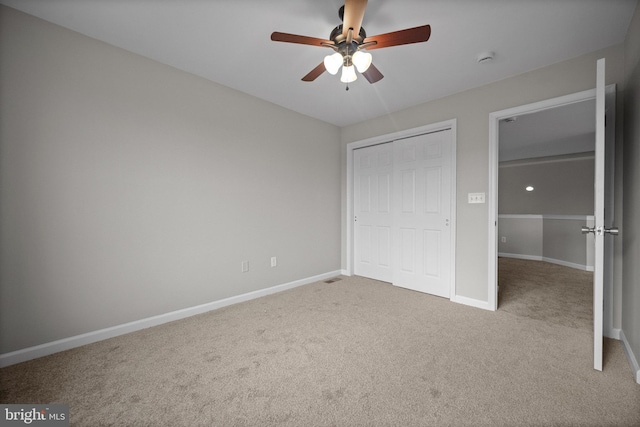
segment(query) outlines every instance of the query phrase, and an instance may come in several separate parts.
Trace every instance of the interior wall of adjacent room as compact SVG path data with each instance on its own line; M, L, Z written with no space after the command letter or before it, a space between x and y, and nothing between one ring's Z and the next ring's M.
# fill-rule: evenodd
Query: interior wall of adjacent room
M460 296L481 301L488 301L488 268L487 253L489 234L487 204L467 204L467 193L487 192L489 173L489 113L595 88L596 60L605 56L607 65L607 84L622 83L623 75L623 44L608 48L486 85L350 126L341 128L341 138L343 146L343 182L346 189L346 144L352 142L451 119L457 119L457 209L456 292ZM342 265L346 267L346 227L343 223L343 250ZM346 212L346 193L343 189L343 213Z
M0 5L0 144L1 159L0 354L330 272L340 270L340 137L338 128L101 42ZM249 272L241 274L241 261L249 261ZM277 268L270 268L271 256L277 256Z
M594 209L594 192L592 186L584 183L594 182L594 156L565 156L500 163L499 177L498 214L578 215L593 215ZM535 189L530 192L525 190L527 185L532 185Z

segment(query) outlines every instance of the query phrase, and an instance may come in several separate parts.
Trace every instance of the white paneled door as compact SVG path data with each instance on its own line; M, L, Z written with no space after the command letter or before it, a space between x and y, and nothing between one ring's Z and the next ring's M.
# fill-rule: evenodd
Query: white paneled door
M452 250L451 234L452 152L452 130L445 130L397 140L389 143L354 150L354 274L394 283L395 285L439 296L450 297Z
M392 219L391 202L393 159L392 144L382 144L355 150L354 155L354 243L354 274L388 282L392 282L392 253L391 245Z
M394 254L394 285L448 298L450 294L451 230L450 224L451 202L451 131L442 131L394 141L394 235L397 239L397 249Z

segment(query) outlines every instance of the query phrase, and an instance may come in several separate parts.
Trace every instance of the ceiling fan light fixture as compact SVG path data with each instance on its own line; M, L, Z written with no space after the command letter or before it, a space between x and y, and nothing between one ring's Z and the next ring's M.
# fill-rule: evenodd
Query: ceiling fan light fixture
M354 66L350 65L351 66L343 66L342 70L341 81L341 82L346 83L350 83L356 80L358 78L357 77Z
M343 57L338 51L330 55L325 56L324 60L324 64L326 69L330 74L335 75L339 70L343 63Z
M372 62L372 56L369 52L357 51L352 55L352 61L355 66L360 73L364 73L368 69Z

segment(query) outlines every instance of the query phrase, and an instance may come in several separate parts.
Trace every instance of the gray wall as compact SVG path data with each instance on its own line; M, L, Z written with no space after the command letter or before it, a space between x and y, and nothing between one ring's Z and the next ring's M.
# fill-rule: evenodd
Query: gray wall
M543 256L543 240L544 222L541 215L519 217L499 216L498 223L498 250L499 254L520 255L526 258L538 259L541 260Z
M340 268L340 129L4 7L0 6L0 210L0 354L341 269ZM241 260L250 261L250 272L241 274ZM278 256L278 267L270 268L270 256Z
M593 271L594 264L593 253L593 237L589 235L583 235L580 231L581 227L587 225L593 227L593 216L537 215L498 215L498 255L501 256L545 261L580 269Z
M623 46L619 45L604 50L592 53L440 99L422 104L375 119L342 128L341 135L343 146L351 142L450 119L457 118L457 215L456 292L460 296L488 302L488 210L486 204L467 204L467 194L473 192L488 192L489 116L492 112L595 88L596 60L604 56L607 60L607 84L623 82ZM346 184L346 149L343 148L343 180ZM343 223L343 242L346 242L346 224ZM343 212L346 212L346 198L343 192ZM341 263L346 266L346 250ZM620 307L614 304L614 312L619 312Z
M623 167L624 171L623 184L624 197L623 202L623 217L620 241L623 247L622 304L622 329L638 362L640 361L640 180L640 6L637 6L625 43L625 78L624 101L624 136ZM640 383L640 371L635 379Z
M594 175L594 157L564 157L558 158L534 159L526 161L518 161L501 163L499 171L499 198L498 210L499 214L541 214L564 215L593 215L594 209L594 193L593 189ZM532 185L535 191L529 192L525 191L526 185Z
M588 236L584 235L580 232L582 225L588 225L588 220L573 220L545 218L543 224L543 256L550 260L558 260L579 266L583 266L593 268L593 260L589 260L589 241L593 246L593 239Z

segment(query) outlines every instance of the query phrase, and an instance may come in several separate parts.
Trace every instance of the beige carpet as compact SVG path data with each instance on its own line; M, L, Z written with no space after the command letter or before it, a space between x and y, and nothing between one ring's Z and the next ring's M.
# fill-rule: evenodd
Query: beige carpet
M590 331L507 311L488 312L364 278L345 278L332 284L321 282L3 369L0 393L2 403L70 403L72 425L85 426L435 426L640 426L640 387L634 381L619 341L607 341L604 373L592 370Z
M593 331L593 273L562 266L545 262L505 258L499 258L499 309L521 316L588 331Z

